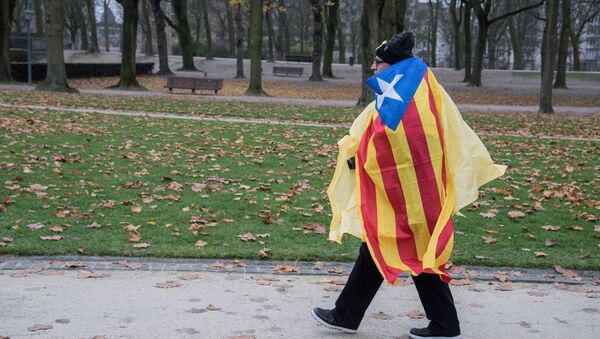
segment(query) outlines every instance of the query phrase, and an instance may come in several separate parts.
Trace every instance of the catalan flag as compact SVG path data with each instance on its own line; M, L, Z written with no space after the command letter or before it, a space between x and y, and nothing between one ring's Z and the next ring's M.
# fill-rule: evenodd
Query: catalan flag
M372 257L383 277L390 283L396 283L401 272L417 275L424 272L438 274L445 281L451 280L445 267L452 251L453 241L453 228L452 217L459 209L476 200L479 186L505 173L505 166L494 165L484 145L462 119L454 103L438 83L430 69L418 58L411 58L390 66L366 82L376 92L376 100L368 106L354 122L348 135L338 142L340 152L334 177L328 189L333 215L330 231L330 240L341 242L344 233L355 235L367 243ZM356 170L349 169L345 159L355 156Z

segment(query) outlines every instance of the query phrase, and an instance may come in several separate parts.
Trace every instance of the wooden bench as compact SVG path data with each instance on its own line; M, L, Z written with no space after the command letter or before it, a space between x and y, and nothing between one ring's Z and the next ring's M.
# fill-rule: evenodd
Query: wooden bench
M287 76L294 75L299 77L301 76L303 72L303 68L301 67L295 67L277 66L273 66L273 75L277 76L279 75L283 75Z
M172 76L167 77L167 85L164 87L168 88L171 93L173 88L182 89L191 89L194 94L196 90L214 90L215 96L223 87L223 83L224 79L206 78L196 78L188 77Z
M312 57L313 56L309 55L291 54L287 54L285 55L285 59L286 61L297 62L306 62L311 63L312 61Z

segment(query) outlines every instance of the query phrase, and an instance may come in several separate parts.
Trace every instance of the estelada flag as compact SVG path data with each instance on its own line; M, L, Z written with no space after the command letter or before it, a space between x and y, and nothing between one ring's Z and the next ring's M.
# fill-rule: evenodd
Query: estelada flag
M372 257L384 279L391 283L397 283L401 272L417 275L424 272L438 274L447 283L450 279L445 267L452 251L454 233L452 218L459 210L477 199L480 186L504 174L506 167L494 164L485 146L464 121L455 105L427 66L419 58L411 58L390 66L368 80L367 84L375 91L376 100L369 105L353 123L349 134L338 142L339 152L335 173L327 192L332 206L332 217L329 239L340 243L345 232L366 241ZM355 156L356 170L351 170L345 160Z

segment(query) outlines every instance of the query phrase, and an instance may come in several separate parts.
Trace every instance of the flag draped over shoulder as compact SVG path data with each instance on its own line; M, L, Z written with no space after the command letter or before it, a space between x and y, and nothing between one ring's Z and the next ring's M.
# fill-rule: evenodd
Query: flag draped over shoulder
M367 243L372 257L383 277L391 283L396 283L401 271L416 275L423 272L439 274L443 280L450 281L445 266L452 252L453 234L452 215L476 199L480 186L504 173L506 167L494 165L484 145L463 120L451 99L438 83L430 69L418 58L410 58L387 68L366 82L376 92L376 100L368 106L354 122L348 135L338 142L340 152L334 177L328 189L333 215L330 232L330 240L341 242L344 233L355 235ZM346 159L355 156L356 170L350 170L346 164Z

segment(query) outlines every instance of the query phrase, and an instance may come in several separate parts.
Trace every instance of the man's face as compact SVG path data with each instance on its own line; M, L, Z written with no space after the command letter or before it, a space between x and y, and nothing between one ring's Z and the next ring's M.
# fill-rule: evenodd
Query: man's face
M379 73L391 65L378 57L376 56L371 66L371 70L375 73L373 74L377 74Z

